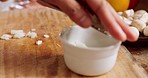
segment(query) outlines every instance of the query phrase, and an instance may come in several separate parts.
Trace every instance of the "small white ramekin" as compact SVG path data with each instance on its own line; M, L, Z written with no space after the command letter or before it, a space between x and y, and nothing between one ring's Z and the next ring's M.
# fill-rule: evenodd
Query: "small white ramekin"
M87 76L94 76L103 74L111 70L113 67L116 61L117 56L118 52L121 42L117 40L110 36L108 36L98 31L91 27L86 29L82 28L78 26L72 26L64 29L60 34L60 39L63 45L64 51L64 59L66 64L69 69L76 73ZM84 43L87 47L80 47L73 45L74 42L78 42L77 41Z

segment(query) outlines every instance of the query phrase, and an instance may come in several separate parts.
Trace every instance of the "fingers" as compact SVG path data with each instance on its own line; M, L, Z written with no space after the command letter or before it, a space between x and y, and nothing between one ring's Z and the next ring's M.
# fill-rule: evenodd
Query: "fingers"
M89 15L90 14L87 14L83 8L74 0L65 0L65 3L64 1L63 5L60 6L61 9L70 16L70 18L78 24L83 27L88 27L92 25L91 19Z
M84 9L80 6L78 2L75 1L77 0L44 0L51 3L52 4L56 5L63 11L68 15L69 15L69 16L74 22L83 27L86 28L92 25L92 22L89 14L86 13Z
M87 0L88 5L89 5L98 16L103 24L108 30L112 36L121 41L125 41L126 39L126 35L123 30L122 30L120 26L116 21L116 20L112 14L111 13L109 9L111 9L107 6L107 2L104 0Z
M113 37L121 41L129 40L130 41L134 41L138 39L138 36L132 32L129 28L119 17L115 11L110 5L111 4L107 4L109 3L105 1L107 0L86 0L86 1L88 4L100 19L102 23L108 30ZM92 25L91 18L89 14L90 13L87 13L79 3L75 0L45 0L45 1L57 6L68 15L69 15L70 18L76 23L82 27L86 28Z
M109 9L117 22L125 33L127 37L127 40L130 41L136 41L138 39L138 35L131 31L128 25L125 24L119 17L119 16L111 6L111 4L110 6L108 2L108 5L110 9Z

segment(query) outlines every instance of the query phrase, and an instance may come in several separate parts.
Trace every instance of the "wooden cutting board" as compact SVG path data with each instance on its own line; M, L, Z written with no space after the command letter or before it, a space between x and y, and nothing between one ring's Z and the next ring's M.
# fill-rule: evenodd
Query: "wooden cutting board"
M60 42L58 38L59 33L64 27L69 26L74 24L66 15L60 12L50 9L44 8L46 9L39 10L35 10L29 11L25 10L17 11L13 11L2 13L0 13L0 35L5 34L3 33L8 33L13 29L22 29L26 32L30 31L33 28L35 28L37 33L38 33L38 37L34 39L28 38L15 39L5 40L0 40L0 78L82 78L86 76L84 76L78 75L69 70L65 65L63 58L63 49ZM128 50L123 46L121 46L119 52L119 53L116 64L112 70L104 75L98 76L95 78L147 78L148 76L144 69L135 61ZM35 41L37 40L39 39L43 40L43 44L38 46L39 45L35 45ZM43 38L44 33L50 35L50 38L48 39Z

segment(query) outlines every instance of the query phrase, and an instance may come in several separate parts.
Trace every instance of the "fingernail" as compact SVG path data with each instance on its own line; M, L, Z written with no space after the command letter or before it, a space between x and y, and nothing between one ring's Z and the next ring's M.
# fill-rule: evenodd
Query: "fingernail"
M92 24L92 23L91 19L87 16L84 16L80 19L80 23L82 27L87 28L91 26Z

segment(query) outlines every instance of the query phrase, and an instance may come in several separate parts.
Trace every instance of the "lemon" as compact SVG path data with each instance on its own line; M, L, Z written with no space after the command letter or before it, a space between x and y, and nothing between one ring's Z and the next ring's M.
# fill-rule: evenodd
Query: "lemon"
M111 5L117 12L122 11L123 11L127 10L129 6L130 0L107 0Z

